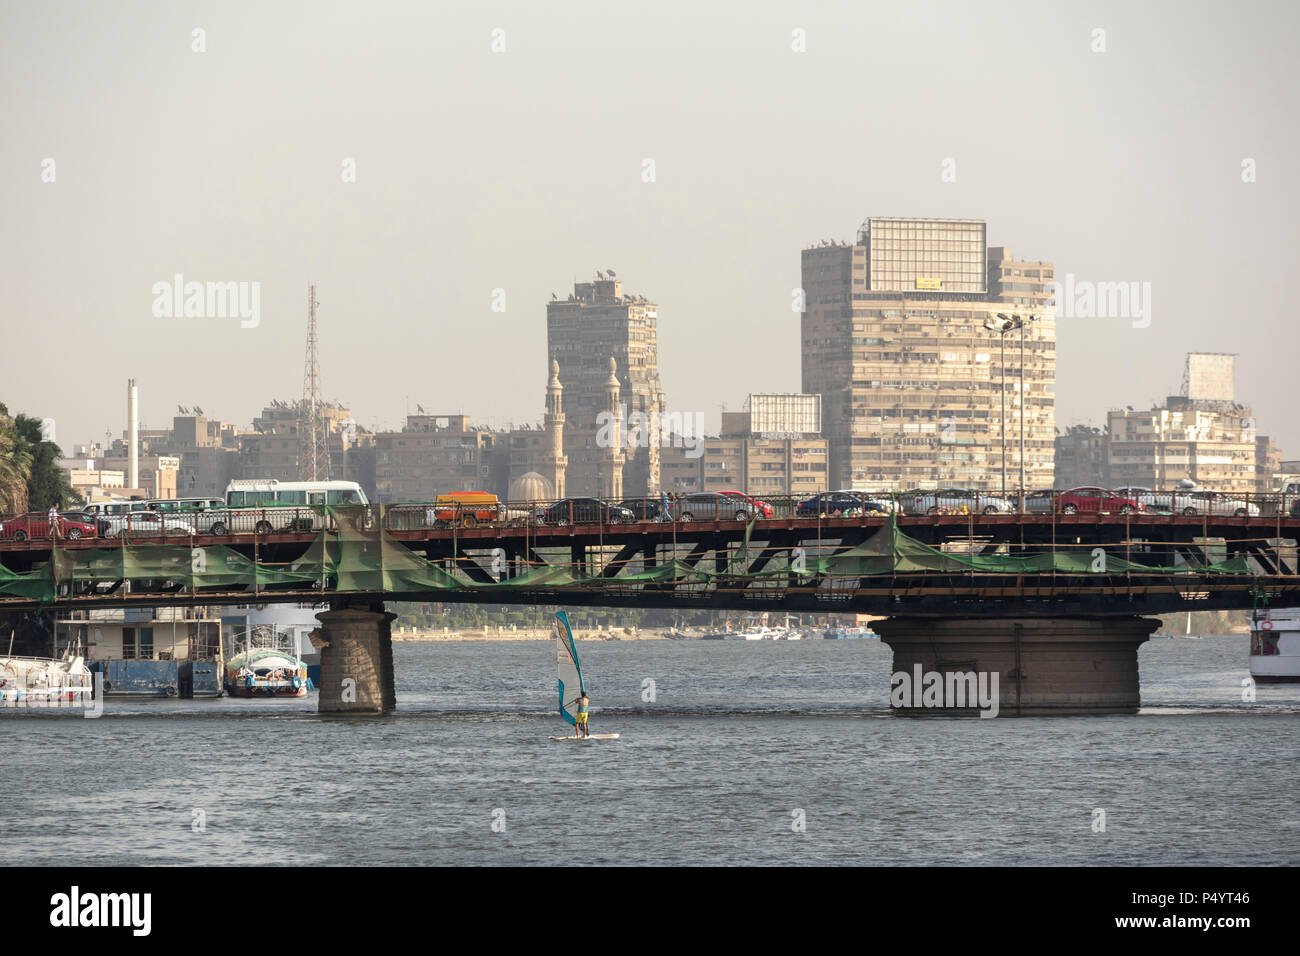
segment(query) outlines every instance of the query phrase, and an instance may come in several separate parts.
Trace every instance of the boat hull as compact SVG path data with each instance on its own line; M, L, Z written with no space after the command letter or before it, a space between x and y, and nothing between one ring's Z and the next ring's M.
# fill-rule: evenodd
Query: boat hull
M227 691L231 696L243 698L268 697L307 697L307 689L304 681L303 685L295 689L291 686L283 687L269 687L256 685L252 687L233 685L227 686Z
M1252 622L1249 664L1251 676L1258 683L1287 683L1300 682L1300 608L1282 608L1269 610L1265 615Z

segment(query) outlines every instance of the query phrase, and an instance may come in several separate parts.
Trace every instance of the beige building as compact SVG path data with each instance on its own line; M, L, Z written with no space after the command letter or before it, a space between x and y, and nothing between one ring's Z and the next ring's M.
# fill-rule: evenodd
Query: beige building
M91 501L114 495L125 488L125 472L118 470L105 470L94 467L96 463L92 461L79 463L90 467L77 467L77 462L65 460L62 464L72 490L87 501Z
M375 435L375 491L377 500L383 502L432 501L437 495L455 491L493 490L490 455L497 440L496 434L485 428L473 426L468 415L421 415L408 415L406 425L401 432L380 432Z
M673 441L661 450L663 491L682 494L700 491L740 491L755 497L805 496L828 489L828 442L816 433L819 422L818 396L758 394L749 396L742 412L723 413L721 435L694 441Z
M898 489L951 485L1000 490L1004 465L1008 490L1019 485L1021 423L1024 428L1026 485L1032 488L1052 485L1055 427L1055 320L1051 289L1055 271L1050 262L1015 260L1005 247L984 248L985 223L977 220L868 219L853 245L829 242L803 250L802 391L821 396L823 433L829 442L829 484L830 488ZM998 314L1038 318L1023 329L1024 391L1020 390L1021 331L1007 333L1004 344L984 323L998 321ZM1004 377L1006 456L1002 453Z
M684 448L668 447L661 450L663 458L664 491L683 494L698 491L741 491L752 496L804 496L827 490L827 441L821 437L774 439L747 437L717 438L703 439L703 454L692 458Z
M240 452L238 477L248 479L298 480L300 476L298 423L299 404L295 402L273 401L253 420L253 431L236 433ZM328 474L331 479L357 480L366 488L374 481L374 436L363 429L349 426L354 423L351 411L339 404L322 403L318 411L328 428L329 463Z
M180 466L180 458L171 455L145 454L138 458L139 476L139 488L148 498L176 498L178 493L178 474ZM128 466L128 458L124 456L107 455L92 464L86 471L98 470L98 474L112 476L123 475L122 484L115 484L115 477L109 477L110 485L99 481L93 483L102 488L124 488ZM154 440L154 448L161 442Z
M1109 431L1108 464L1112 486L1168 489L1184 478L1208 490L1257 494L1274 490L1274 467L1280 469L1283 455L1266 436L1259 436L1253 411L1235 401L1235 364L1233 355L1218 353L1188 353L1181 396L1170 396L1162 406L1144 410L1112 410L1108 416Z
M1137 411L1115 410L1108 414L1109 431L1108 468L1112 486L1169 489L1182 479L1189 479L1209 490L1243 492L1263 491L1257 471L1257 439L1252 412L1244 406L1208 407L1183 396L1171 396L1163 407Z
M383 432L375 435L375 485L376 501L432 501L437 495L455 491L489 491L506 500L550 500L566 496L565 415L558 363L552 361L546 391L546 410L541 426L525 426L497 431L472 425L469 415L408 415L406 427L401 432Z

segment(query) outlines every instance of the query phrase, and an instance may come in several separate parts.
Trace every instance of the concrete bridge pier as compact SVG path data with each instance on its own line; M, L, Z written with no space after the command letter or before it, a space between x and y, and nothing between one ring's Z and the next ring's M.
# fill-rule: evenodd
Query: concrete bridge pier
M973 672L985 691L985 700L992 700L993 674L997 681L997 716L1029 716L1135 714L1141 706L1137 650L1160 625L1158 619L1127 615L1111 617L1013 618L1008 619L895 617L872 624L893 651L891 702L896 713L908 716L976 715L980 709L971 699L970 684L947 676ZM933 672L943 676L941 681L926 677Z
M394 710L396 706L391 633L391 623L397 616L384 610L382 602L373 602L364 607L354 607L347 604L332 605L330 610L315 615L322 625L325 644L321 649L321 666L318 711L324 713L382 714Z

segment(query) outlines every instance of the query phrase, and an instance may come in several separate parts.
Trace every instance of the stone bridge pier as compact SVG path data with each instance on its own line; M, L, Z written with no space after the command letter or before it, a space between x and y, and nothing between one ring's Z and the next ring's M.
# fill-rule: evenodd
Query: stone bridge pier
M397 616L384 610L383 602L369 602L361 607L343 602L331 605L331 609L316 615L322 626L324 645L320 648L321 663L318 712L326 713L384 714L396 707L391 632L391 623Z
M908 716L974 715L979 712L978 702L971 702L970 684L955 675L973 673L990 701L996 674L997 716L1026 716L1135 714L1141 706L1137 650L1161 624L1157 619L1128 615L1109 617L1024 617L1007 619L896 617L872 623L893 652L891 703L896 713Z

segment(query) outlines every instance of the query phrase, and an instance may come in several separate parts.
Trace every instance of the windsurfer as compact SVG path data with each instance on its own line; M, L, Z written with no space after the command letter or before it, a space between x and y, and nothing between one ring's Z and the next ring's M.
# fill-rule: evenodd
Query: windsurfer
M590 736L588 726L588 717L590 700L584 689L577 702L575 735L586 737Z

